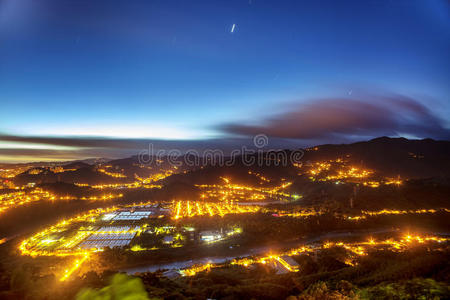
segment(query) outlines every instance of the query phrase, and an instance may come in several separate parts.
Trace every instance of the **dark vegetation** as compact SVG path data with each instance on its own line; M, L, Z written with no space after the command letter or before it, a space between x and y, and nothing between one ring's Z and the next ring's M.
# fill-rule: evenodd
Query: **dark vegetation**
M202 272L192 277L170 279L163 277L161 272L140 274L137 280L122 275L110 281L113 273L108 271L98 274L94 272L87 273L81 278L68 285L59 283L53 276L39 276L39 270L35 270L29 265L15 272L9 282L2 277L2 288L10 290L0 293L2 299L73 299L78 293L78 299L94 299L96 298L85 298L87 294L93 297L103 293L114 294L125 290L130 295L135 294L142 295L144 287L149 298L166 299L330 299L416 299L446 299L450 296L449 281L450 268L448 263L449 257L448 252L418 247L400 254L388 251L378 251L361 258L357 266L350 266L337 260L342 256L341 250L332 248L316 257L311 255L302 255L294 258L300 263L300 272L277 275L273 270L262 265L257 265L247 268L236 266L219 268Z

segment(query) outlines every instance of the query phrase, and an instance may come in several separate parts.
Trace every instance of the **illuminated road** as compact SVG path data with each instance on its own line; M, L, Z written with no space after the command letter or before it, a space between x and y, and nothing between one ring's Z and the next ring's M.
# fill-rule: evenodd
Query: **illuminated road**
M155 272L159 270L177 270L190 268L193 266L207 264L220 264L229 263L238 258L258 256L261 256L271 252L281 252L286 249L296 248L321 242L330 239L356 237L365 237L378 234L387 233L395 233L399 232L399 229L378 229L369 231L365 230L348 232L348 231L343 232L341 231L330 232L302 240L297 239L281 245L276 245L257 247L240 252L233 255L223 256L210 256L161 264L154 264L118 270L118 271L127 273L131 275L147 272ZM449 236L450 233L431 233L430 231L429 235L438 236Z

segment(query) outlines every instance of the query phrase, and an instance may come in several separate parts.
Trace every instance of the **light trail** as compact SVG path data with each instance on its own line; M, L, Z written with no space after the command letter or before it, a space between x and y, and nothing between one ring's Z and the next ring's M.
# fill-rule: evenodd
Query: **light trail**
M108 200L117 199L123 197L123 194L111 194L95 196L84 197L64 196L58 196L48 191L43 190L40 188L36 188L31 191L23 191L8 193L0 195L0 213L4 212L11 209L26 205L33 202L42 201L48 201L52 202L57 201L82 200Z
M207 202L206 204L205 204L208 211L208 213L211 217L212 216L214 215L211 208Z
M231 183L230 178L219 177L223 180L224 184L202 185L194 185L202 190L202 199L206 199L211 201L218 200L222 202L231 201L263 201L268 199L287 200L287 201L299 198L301 196L296 195L292 195L283 191L287 188L292 185L292 182L284 182L278 186L270 187L255 187ZM271 181L259 174L248 171L251 174L256 176L266 183Z
M203 215L203 212L199 204L199 202L196 202L197 212L198 215Z
M450 213L450 209L444 208L438 208L434 209L427 209L405 210L384 209L377 211L362 211L358 214L336 214L336 216L352 221L357 221L365 219L375 216L392 215L418 214L434 214L440 212ZM264 209L261 211L275 214L279 217L286 217L301 218L313 216L317 216L322 215L326 213L325 211L316 211L310 208L297 211L273 210L274 211Z
M191 209L189 201L187 201L187 216L190 217L192 216L191 211Z
M260 210L260 206L255 206L247 205L249 206L234 204L234 205L222 203L215 203L200 201L177 201L175 208L175 214L173 214L173 219L187 218L197 216L202 216L206 215L213 216L218 215L222 217L227 214L234 214L251 213L256 212Z
M176 208L176 212L175 219L181 218L180 217L181 205L181 201L178 201L177 204Z
M66 269L63 276L60 279L60 281L64 281L68 279L83 263L84 262L89 258L89 254L87 253L84 255L83 255L81 259L76 259L73 266L69 269Z

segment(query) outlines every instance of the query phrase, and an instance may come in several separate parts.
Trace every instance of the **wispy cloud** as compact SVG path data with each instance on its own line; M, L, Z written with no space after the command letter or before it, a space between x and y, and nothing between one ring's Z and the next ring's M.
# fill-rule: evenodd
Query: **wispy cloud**
M136 155L142 151L150 151L150 144L152 151L156 152L163 149L165 154L172 150L176 150L183 153L189 150L194 150L201 152L207 149L219 149L227 153L236 148L246 144L249 148L253 146L253 142L251 138L233 138L201 140L169 140L147 139L133 139L77 137L59 137L37 136L23 136L0 134L0 161L19 161L62 160L91 158L96 157L117 158ZM8 143L8 147L2 147L2 143Z

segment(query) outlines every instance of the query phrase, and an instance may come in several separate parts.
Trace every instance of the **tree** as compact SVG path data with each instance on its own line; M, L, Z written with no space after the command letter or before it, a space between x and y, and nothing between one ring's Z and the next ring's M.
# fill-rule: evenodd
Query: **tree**
M99 290L97 289L86 288L81 290L76 297L77 300L136 300L150 300L144 286L140 278L131 277L124 274L117 274L112 277L110 285L107 286Z

